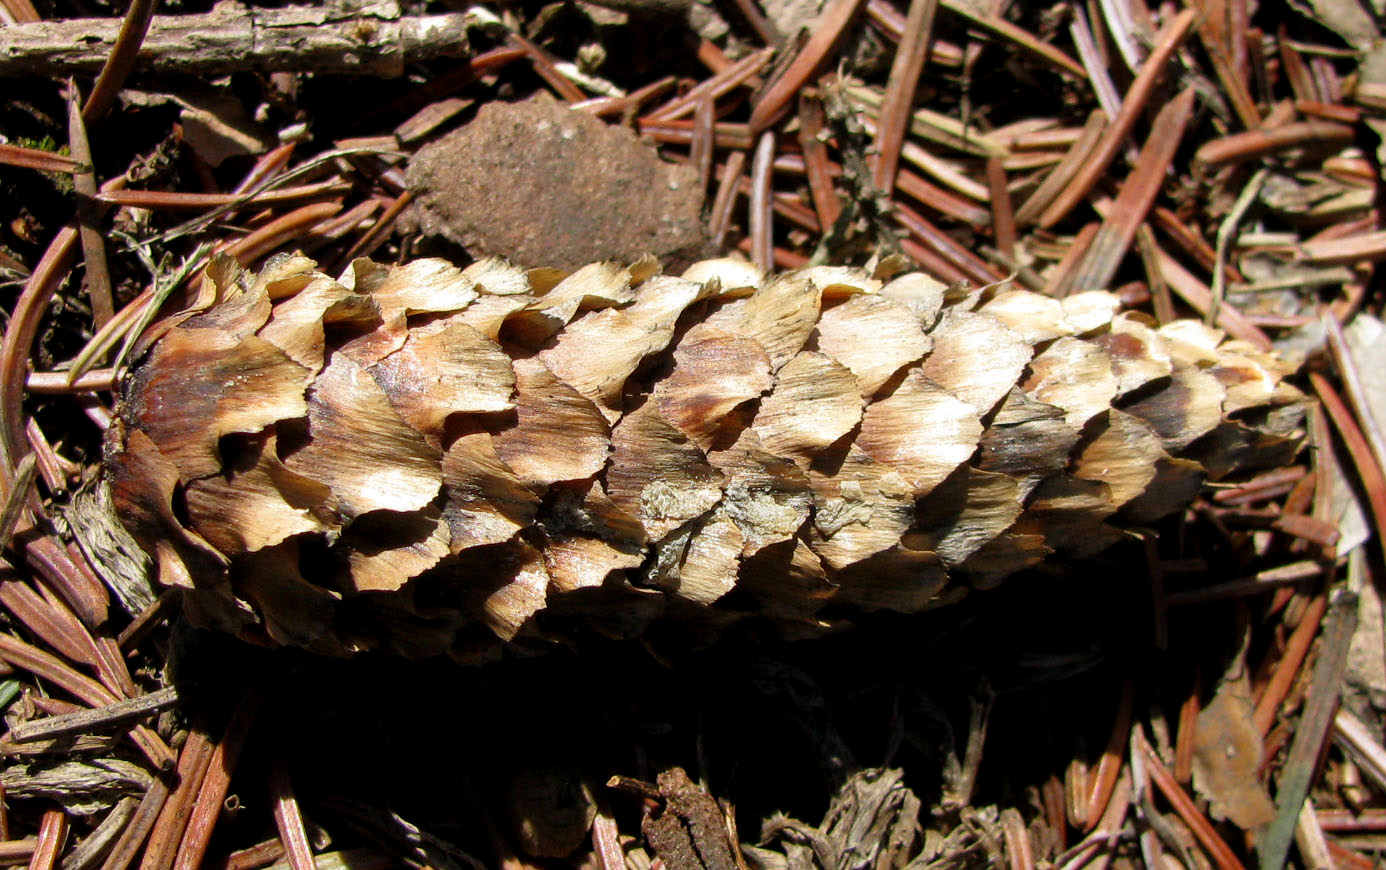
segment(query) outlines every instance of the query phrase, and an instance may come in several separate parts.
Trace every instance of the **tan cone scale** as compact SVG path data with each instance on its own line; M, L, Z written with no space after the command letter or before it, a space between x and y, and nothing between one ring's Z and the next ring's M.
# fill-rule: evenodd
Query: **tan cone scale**
M1097 290L1055 299L1010 287L948 288L922 275L821 267L767 277L734 260L703 261L674 278L649 261L593 264L570 274L485 260L462 270L437 259L391 267L361 260L338 282L303 257L277 257L255 276L220 258L206 273L197 305L159 325L127 384L107 449L108 480L122 521L153 558L162 584L180 587L194 620L257 640L337 654L370 648L471 659L588 630L629 637L656 620L711 634L752 615L794 637L830 629L819 611L931 608L1047 558L1091 556L1134 527L1183 508L1206 481L1290 460L1302 439L1302 399L1275 358L1191 320L1159 326Z

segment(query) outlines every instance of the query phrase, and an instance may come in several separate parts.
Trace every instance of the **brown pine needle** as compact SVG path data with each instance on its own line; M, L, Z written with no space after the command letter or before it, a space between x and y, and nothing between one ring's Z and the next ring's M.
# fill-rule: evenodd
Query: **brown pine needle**
M1152 125L1152 131L1143 148L1132 172L1127 178L1069 285L1073 290L1100 289L1110 285L1163 185L1194 108L1195 90L1189 87L1161 109Z
M1162 30L1156 45L1123 99L1121 110L1075 177L1041 215L1038 222L1043 228L1051 228L1071 212L1093 188L1123 145L1149 100L1171 57L1187 36L1196 18L1195 10L1185 9Z

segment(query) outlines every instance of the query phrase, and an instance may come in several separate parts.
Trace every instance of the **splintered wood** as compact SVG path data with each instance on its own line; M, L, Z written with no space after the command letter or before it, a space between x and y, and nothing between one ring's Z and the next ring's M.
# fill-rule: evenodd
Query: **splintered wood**
M644 262L525 272L493 259L462 269L431 259L392 268L362 260L338 283L303 257L281 256L252 276L222 257L206 273L197 305L163 323L127 382L107 447L107 478L120 516L197 621L254 639L336 654L371 648L469 658L582 630L629 637L659 618L714 634L740 618L757 617L796 637L832 628L819 611L931 608L1055 555L1083 558L1119 540L1123 529L1182 509L1207 479L1288 462L1302 441L1302 398L1275 357L1191 320L1159 325L1098 291L1056 299L1016 289L952 289L921 275L820 267L767 276L734 261L702 261L675 278Z

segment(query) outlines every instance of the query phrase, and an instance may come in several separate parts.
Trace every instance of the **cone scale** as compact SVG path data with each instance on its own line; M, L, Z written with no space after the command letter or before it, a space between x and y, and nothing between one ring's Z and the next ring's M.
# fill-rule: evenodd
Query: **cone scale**
M222 258L207 270L197 304L157 325L127 383L107 445L107 481L122 522L151 557L160 583L181 588L192 619L254 640L340 655L371 647L417 656L487 657L506 646L549 642L566 624L629 637L656 620L683 621L711 634L751 616L798 637L829 630L819 611L930 609L1052 557L1083 558L1115 543L1127 529L1183 509L1205 482L1289 461L1302 439L1302 399L1279 360L1191 320L1159 325L1098 290L1056 299L1013 288L950 289L924 276L825 267L767 276L732 260L703 261L672 277L651 262L591 264L570 274L485 260L463 269L428 258L393 267L358 260L340 281L320 273L309 259L286 256L251 275Z

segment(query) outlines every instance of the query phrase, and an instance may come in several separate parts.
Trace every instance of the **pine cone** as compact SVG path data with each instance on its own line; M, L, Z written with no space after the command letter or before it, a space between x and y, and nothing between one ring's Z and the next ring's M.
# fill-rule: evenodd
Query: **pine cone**
M1058 300L1022 290L948 288L917 273L895 277L827 266L767 277L733 260L698 262L681 277L662 276L653 262L591 264L571 274L486 260L461 270L436 259L390 267L359 260L341 284L301 257L279 257L253 277L223 257L207 271L198 305L160 324L128 382L107 449L107 477L121 520L153 558L162 584L180 587L194 620L257 640L337 654L368 648L469 658L579 630L634 636L655 618L712 635L735 620L754 615L797 637L827 630L821 608L914 611L939 605L1056 554L1083 558L1119 539L1122 527L1149 522L1184 507L1207 479L1289 461L1302 439L1302 397L1277 359L1191 320L1158 326L1098 290Z

